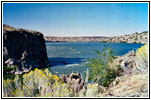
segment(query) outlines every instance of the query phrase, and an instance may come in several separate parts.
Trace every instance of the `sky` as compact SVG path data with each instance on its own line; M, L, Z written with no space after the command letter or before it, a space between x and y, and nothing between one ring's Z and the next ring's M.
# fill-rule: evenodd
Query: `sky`
M23 28L27 29L34 30L41 32L46 36L60 36L58 37L67 36L115 36L129 34L136 32L148 31L148 3L3 3L3 24L7 24L17 28Z

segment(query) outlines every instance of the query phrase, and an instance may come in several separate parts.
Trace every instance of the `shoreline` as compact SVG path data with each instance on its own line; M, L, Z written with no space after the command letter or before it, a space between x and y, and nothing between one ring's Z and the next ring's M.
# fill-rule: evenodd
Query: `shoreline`
M64 37L46 36L44 37L45 41L50 42L100 42L107 43L105 42L110 43L139 43L144 44L148 43L148 31L144 31L146 32L136 33L138 32L134 33L120 36L115 36L113 37L109 36L111 37L101 36L87 36L71 37Z
M84 43L94 42L103 43L118 43L125 44L123 43L132 44L147 44L145 43L137 43L133 42L135 43L122 42L108 42L94 41L45 41L45 43L75 43L79 42Z

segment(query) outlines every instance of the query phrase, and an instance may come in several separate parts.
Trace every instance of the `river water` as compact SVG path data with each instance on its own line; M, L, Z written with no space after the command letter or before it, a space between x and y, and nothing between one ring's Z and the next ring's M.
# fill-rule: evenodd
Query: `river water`
M125 54L132 50L135 50L141 47L144 44L139 44L131 43L133 44L123 43L109 43L91 42L46 42L46 45L48 57L50 61L50 64L53 66L48 69L54 74L56 74L60 76L62 74L68 74L72 72L76 73L80 73L84 78L86 71L86 70L88 67L87 63L88 64L89 62L87 61L91 58L96 58L97 56L96 50L100 51L101 52L105 45L106 46L110 46L113 50L113 54L116 56L120 56Z

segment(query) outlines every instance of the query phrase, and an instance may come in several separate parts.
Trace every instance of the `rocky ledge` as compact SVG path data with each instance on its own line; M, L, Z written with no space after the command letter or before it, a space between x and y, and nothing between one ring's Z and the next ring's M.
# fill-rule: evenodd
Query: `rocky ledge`
M12 73L18 74L22 74L23 72L27 72L34 68L39 67L37 68L44 67L48 66L49 62L46 51L46 47L44 37L42 33L35 31L27 30L19 28L15 28L8 25L3 25L3 61L4 69L12 68L16 67L15 68L13 71L11 70ZM8 73L8 70L5 70L3 71ZM10 70L9 71L10 73Z

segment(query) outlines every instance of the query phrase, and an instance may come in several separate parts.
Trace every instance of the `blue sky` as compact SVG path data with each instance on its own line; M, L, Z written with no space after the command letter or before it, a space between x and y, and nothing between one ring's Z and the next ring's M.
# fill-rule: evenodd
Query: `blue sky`
M146 3L4 3L3 6L3 24L7 24L13 26L13 27L29 29L36 30L41 32L46 36L115 36L119 35L130 34L136 32L148 31L148 4Z

